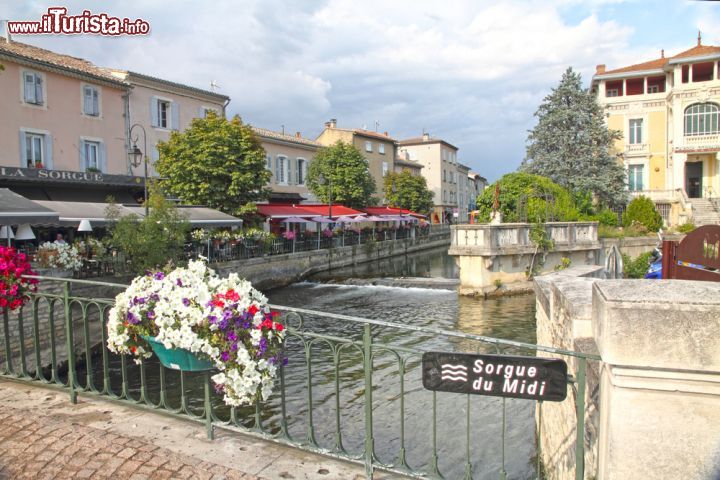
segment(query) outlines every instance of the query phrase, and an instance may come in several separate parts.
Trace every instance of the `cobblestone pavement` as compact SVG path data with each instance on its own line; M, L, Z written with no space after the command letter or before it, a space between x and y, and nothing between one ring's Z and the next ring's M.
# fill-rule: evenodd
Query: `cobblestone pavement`
M242 473L232 469L175 453L147 442L66 421L56 420L48 416L28 416L18 409L2 405L0 409L0 479L20 479L24 478L53 479L113 478L134 480L149 479L257 479L258 477Z
M227 429L215 428L215 440L207 440L204 425L180 418L83 395L79 396L77 404L69 403L68 393L35 385L0 378L0 479L60 479L111 478L121 480L170 479L329 480L341 479L358 480L365 478L363 466L280 445ZM399 478L394 475L376 472L375 479Z

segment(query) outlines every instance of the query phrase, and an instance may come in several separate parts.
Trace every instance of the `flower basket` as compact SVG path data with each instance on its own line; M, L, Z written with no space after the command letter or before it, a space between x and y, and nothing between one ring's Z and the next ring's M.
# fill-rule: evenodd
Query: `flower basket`
M154 352L163 366L170 369L185 371L206 371L214 368L213 362L205 358L201 358L197 355L185 349L179 348L166 348L162 343L157 341L154 337L148 336L142 336L143 339L148 342Z
M281 364L285 363L283 352L285 333L284 326L275 320L277 313L271 311L264 296L236 274L221 278L202 261L190 261L187 268L179 268L167 273L160 271L136 277L128 288L116 297L114 306L109 312L107 326L107 342L109 351L134 356L137 363L155 353L163 365L172 369L190 371L218 369L212 379L226 404L232 406L250 405L259 400L265 400L270 396Z

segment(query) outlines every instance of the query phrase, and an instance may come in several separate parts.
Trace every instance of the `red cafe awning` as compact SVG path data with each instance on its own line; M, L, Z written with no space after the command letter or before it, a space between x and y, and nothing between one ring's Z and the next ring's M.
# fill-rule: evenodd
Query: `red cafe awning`
M280 220L286 218L295 217L308 218L321 216L328 217L330 213L330 209L328 205L313 205L281 204L259 204L257 208L258 213L267 218ZM332 217L336 218L340 216L352 216L352 217L364 215L363 212L340 205L332 204Z
M369 215L374 216L382 217L387 216L393 216L391 217L399 216L400 214L414 217L419 219L427 217L425 216L407 209L402 209L394 207L384 206L378 207L367 207L362 210ZM397 220L394 217L393 220Z

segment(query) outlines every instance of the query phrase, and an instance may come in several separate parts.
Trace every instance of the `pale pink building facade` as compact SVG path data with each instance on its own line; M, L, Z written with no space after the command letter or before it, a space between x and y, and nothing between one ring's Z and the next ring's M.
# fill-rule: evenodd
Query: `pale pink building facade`
M8 42L0 37L0 63L5 67L0 73L0 108L4 120L0 123L0 166L35 169L126 174L124 122L124 96L129 90L129 86L86 61L15 42Z

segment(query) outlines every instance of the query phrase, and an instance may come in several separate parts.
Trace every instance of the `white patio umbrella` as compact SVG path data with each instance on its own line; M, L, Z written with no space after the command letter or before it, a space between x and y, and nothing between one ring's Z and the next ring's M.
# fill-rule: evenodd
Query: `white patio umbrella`
M343 216L341 216L336 219L336 222L341 223L354 223L366 221L366 217L361 216L357 217Z
M296 217L288 217L286 218L278 219L279 221L287 223L315 223L315 220L309 220L304 218Z

